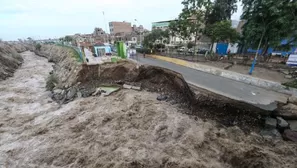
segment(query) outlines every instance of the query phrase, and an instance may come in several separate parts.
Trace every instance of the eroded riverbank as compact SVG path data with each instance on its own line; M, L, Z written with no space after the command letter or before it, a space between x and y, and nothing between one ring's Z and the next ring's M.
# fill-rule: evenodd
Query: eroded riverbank
M263 137L253 132L246 134L237 127L226 127L213 121L185 114L186 110L169 102L161 102L156 100L158 94L145 91L122 90L107 97L98 97L78 98L67 104L60 106L51 100L45 86L47 76L52 69L52 65L45 58L39 57L30 52L22 53L24 60L22 67L16 72L12 78L0 82L0 167L134 167L213 167L217 168L240 167L295 167L297 163L296 157L297 146L293 143L268 137Z

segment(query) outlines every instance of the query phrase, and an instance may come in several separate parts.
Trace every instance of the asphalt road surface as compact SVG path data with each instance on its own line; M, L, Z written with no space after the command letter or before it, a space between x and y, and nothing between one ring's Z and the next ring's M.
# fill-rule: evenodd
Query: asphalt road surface
M258 87L236 81L222 77L214 75L200 71L186 67L178 65L164 61L155 59L148 57L144 58L140 55L136 60L141 64L145 64L157 66L166 68L177 72L183 75L184 79L189 83L208 90L216 93L236 100L240 100L254 105L267 110L274 110L277 106L277 102L286 103L288 95L283 94L273 91L268 90Z

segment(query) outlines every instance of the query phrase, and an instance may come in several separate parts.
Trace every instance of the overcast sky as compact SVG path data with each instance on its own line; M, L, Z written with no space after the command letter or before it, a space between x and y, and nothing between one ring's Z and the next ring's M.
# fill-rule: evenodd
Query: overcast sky
M49 38L54 38L77 33L92 33L95 26L108 30L108 22L113 21L126 21L136 25L141 24L147 29L151 29L151 22L175 19L182 10L181 0L1 0L0 15L0 38L4 40L15 40L19 38L23 38L32 37L36 39ZM231 17L238 21L241 13L241 8L239 4L239 11ZM105 20L103 14L103 10L105 14ZM133 20L137 19L138 23Z

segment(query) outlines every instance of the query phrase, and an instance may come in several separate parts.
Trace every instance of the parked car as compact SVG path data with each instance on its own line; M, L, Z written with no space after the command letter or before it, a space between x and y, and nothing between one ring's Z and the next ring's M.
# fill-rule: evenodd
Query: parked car
M197 54L204 54L210 50L208 49L198 49Z
M187 49L184 47L182 47L178 49L178 52L183 52Z
M195 52L193 48L190 49L188 49L188 53L190 54L197 53L197 49Z

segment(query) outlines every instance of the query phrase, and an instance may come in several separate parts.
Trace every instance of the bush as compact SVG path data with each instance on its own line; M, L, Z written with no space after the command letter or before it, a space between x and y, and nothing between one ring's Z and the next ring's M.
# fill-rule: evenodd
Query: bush
M50 74L48 78L47 79L46 84L46 88L48 91L52 91L58 82L57 78L54 74Z
M139 53L144 53L148 54L151 53L151 50L146 48L140 48L135 50Z
M190 49L194 47L195 45L195 43L191 42L190 41L187 45L187 48Z
M38 51L40 51L42 46L41 47L41 43L40 45L39 43L35 45L35 49Z
M283 84L283 85L288 87L297 88L297 79L294 80L290 82L284 83Z

